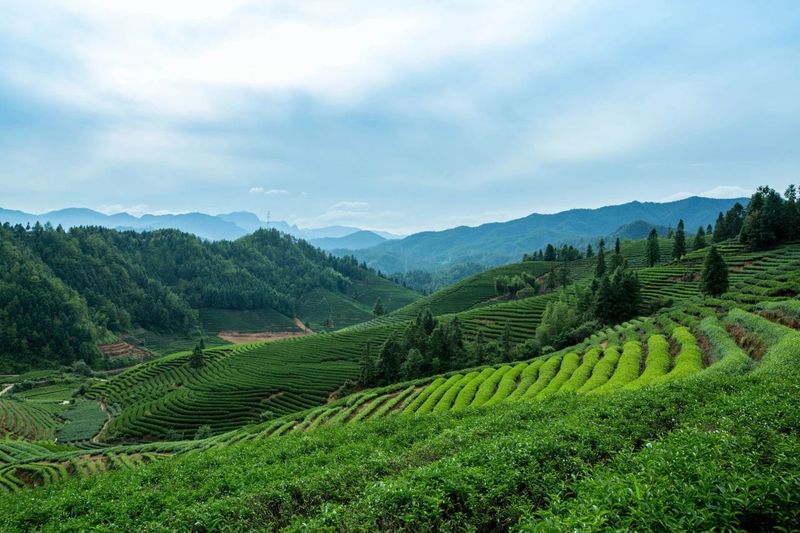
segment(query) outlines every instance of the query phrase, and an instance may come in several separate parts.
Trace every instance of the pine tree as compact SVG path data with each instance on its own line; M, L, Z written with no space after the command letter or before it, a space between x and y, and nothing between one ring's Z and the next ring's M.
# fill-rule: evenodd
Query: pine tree
M681 219L678 224L677 229L675 233L673 246L672 257L676 260L680 260L686 253L686 240L684 226L684 221Z
M604 248L605 250L605 242L601 239L599 244L599 248L597 256L597 262L595 270L595 278L599 279L603 277L606 272L605 255Z
M553 245L548 243L545 250L544 255L544 261L548 261L548 262L557 260L556 259L556 251Z
M189 363L191 367L196 368L201 368L205 365L204 354L202 349L199 344L194 347L192 354L189 359Z
M384 306L380 297L378 297L374 305L373 310L373 314L376 316L382 316L385 314L385 310Z
M617 238L615 244L615 251L612 257L610 269L612 272L622 265L623 261L623 257L621 253L621 243L619 238Z
M708 224L706 228L706 234L708 237L712 237L713 233L713 229L711 224Z
M712 245L705 261L702 282L702 289L704 293L713 296L719 296L728 290L729 283L728 278L728 267L722 256L718 251L716 246Z
M585 257L588 259L594 257L594 252L591 244L590 242L587 246Z
M363 350L360 365L360 370L359 383L365 386L371 386L375 384L376 372L374 360L370 352L370 343L367 343Z
M697 231L696 235L694 239L693 248L694 250L698 250L706 247L706 238L705 240L706 235L705 231L701 225Z
M721 211L718 215L713 232L713 235L712 239L714 243L719 243L727 239L727 233L725 225L725 217Z
M649 267L653 267L660 261L660 250L657 231L655 227L653 227L650 232L647 239L646 253Z

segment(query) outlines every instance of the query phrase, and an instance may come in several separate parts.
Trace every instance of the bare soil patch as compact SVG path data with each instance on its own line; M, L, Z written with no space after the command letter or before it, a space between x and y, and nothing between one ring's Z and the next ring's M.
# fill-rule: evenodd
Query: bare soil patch
M149 355L147 352L128 343L123 341L111 344L104 344L98 345L98 349L104 354L108 356L111 359L126 357L132 357L141 361Z
M243 344L255 342L269 342L287 338L300 337L311 335L314 332L307 328L303 331L279 332L252 332L222 331L216 335L225 340L234 344Z

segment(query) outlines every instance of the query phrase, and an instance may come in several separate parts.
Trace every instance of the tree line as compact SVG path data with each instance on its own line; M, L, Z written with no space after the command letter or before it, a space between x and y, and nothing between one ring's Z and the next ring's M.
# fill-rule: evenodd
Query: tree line
M140 233L96 227L76 227L69 230L37 223L29 226L3 224L0 229L0 367L11 371L35 366L65 364L81 359L91 364L96 363L100 355L94 346L105 331L124 332L139 327L163 333L188 333L197 327L196 307L239 309L273 308L293 317L296 298L313 288L322 287L348 295L354 283L370 273L353 257L335 257L303 241L271 229L263 229L235 241L208 242L190 234L171 229Z

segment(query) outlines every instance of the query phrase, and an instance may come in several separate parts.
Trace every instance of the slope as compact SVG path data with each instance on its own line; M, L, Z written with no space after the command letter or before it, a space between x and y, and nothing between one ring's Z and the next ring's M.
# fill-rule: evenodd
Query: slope
M683 219L690 231L714 222L719 212L727 211L736 201L746 206L747 199L733 199L727 200L694 197L669 203L635 202L596 209L576 209L554 214L532 214L523 218L506 222L485 224L477 227L459 227L442 231L418 233L397 241L390 241L369 249L354 251L355 255L372 267L385 272L405 272L407 265L413 265L415 269L433 270L453 264L470 261L489 266L515 261L524 254L544 247L547 243L590 242L613 233L624 224L640 221L659 226L670 226Z

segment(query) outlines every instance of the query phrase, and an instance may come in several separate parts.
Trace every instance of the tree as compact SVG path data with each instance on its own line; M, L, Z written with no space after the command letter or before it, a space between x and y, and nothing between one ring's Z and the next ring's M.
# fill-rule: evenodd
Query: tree
M708 224L705 231L706 231L706 235L709 237L711 237L713 233L713 229L711 224Z
M414 348L409 351L404 362L401 364L401 375L403 379L413 379L421 376L423 367L424 360L420 351Z
M399 376L402 363L405 354L398 340L396 333L393 333L387 340L382 347L379 357L377 367L377 376L382 383L390 383L396 380Z
M587 259L590 258L594 257L594 252L591 244L590 242L587 246L586 253L585 255Z
M722 212L720 212L717 217L713 233L712 239L714 243L719 243L727 239L727 231L725 225L725 218Z
M385 314L385 310L384 306L380 297L378 297L374 305L373 310L373 314L376 316L382 316Z
M471 361L473 365L477 366L486 362L487 356L486 343L484 334L482 329L479 329L472 344L472 354Z
M686 253L686 241L684 225L684 221L681 219L678 224L674 237L672 256L674 260L680 260Z
M548 243L545 250L544 255L544 261L555 261L557 257L556 256L556 251L553 245Z
M375 383L376 375L375 363L370 351L370 343L367 343L363 349L362 356L360 363L360 368L359 383L365 386L370 386Z
M201 337L198 344L201 350L204 350L206 347L205 343L203 338Z
M615 251L612 257L610 270L613 271L622 265L623 261L623 257L621 253L621 243L619 238L617 238L615 244Z
M786 199L784 219L786 220L785 226L786 230L786 236L787 240L796 240L800 234L800 203L798 203L797 187L793 184L788 186L784 194L785 199Z
M702 289L704 293L713 296L719 296L728 290L729 283L728 276L728 267L722 256L718 251L716 246L712 245L705 261L702 280Z
M597 256L597 262L595 270L595 278L599 279L603 277L606 272L605 255L604 248L605 250L605 242L601 239L599 243L599 248Z
M698 250L706 247L706 238L705 240L706 235L705 231L701 225L698 229L694 239L693 248L694 250Z
M569 284L570 280L570 270L566 263L566 261L559 270L559 277L558 281L560 286L565 287Z
M655 227L653 227L648 236L646 246L646 253L649 267L653 267L660 261L660 250L657 231Z
M199 344L194 347L192 354L189 359L189 363L191 367L196 368L200 368L205 366L204 353Z
M512 341L511 330L510 323L507 321L504 328L499 340L501 351L502 358L502 362L507 362L511 361Z
M756 250L765 249L775 245L786 236L783 199L777 192L766 186L762 186L754 193L746 210L739 239L751 249Z

